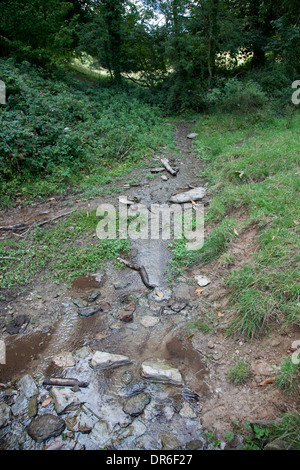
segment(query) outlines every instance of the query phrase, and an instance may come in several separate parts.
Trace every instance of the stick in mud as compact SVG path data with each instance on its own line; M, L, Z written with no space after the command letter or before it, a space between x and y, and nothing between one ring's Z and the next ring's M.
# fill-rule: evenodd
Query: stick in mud
M68 378L45 378L43 382L43 385L60 386L64 386L64 387L68 386L72 387L77 385L78 386L82 388L86 388L89 384L86 382L79 381L78 379Z
M117 261L138 272L139 272L141 279L144 284L147 288L153 288L157 286L155 286L150 284L147 272L144 266L139 266L135 264L121 258L117 258Z
M171 167L168 160L166 159L161 159L161 162L168 172L173 176L177 176L178 170L177 168L176 170Z

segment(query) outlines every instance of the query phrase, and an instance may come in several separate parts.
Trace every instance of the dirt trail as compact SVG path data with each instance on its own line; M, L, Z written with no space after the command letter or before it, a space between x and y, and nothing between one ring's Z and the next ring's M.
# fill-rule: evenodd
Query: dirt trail
M85 346L94 351L98 350L113 353L125 354L133 359L132 375L137 376L142 362L148 359L163 359L179 370L184 378L185 385L202 399L199 415L204 428L212 431L222 438L231 430L234 418L243 424L246 420L273 419L294 405L292 401L287 405L282 393L273 387L259 387L260 381L275 374L270 365L278 365L294 339L292 332L275 333L260 342L235 341L224 337L222 330L230 314L224 281L229 269L233 269L245 261L245 257L254 252L257 232L255 227L246 231L231 247L235 254L235 263L226 270L214 263L185 270L184 275L169 287L167 281L168 260L171 256L167 242L141 240L133 243L132 261L143 264L148 272L150 281L159 286L163 300L145 288L137 272L125 268L119 272L108 263L106 270L98 273L99 279L87 275L75 280L69 292L64 285L42 283L34 286L23 295L10 298L9 293L0 305L2 313L12 316L21 312L29 317L31 321L23 333L11 337L4 332L4 339L7 346L7 364L0 367L0 382L13 381L26 373L47 375L63 373L51 366L51 357L63 351L76 351ZM137 170L132 171L130 179L136 178L141 186L125 189L123 194L130 198L136 197L145 205L167 203L170 196L181 189L206 184L200 179L201 164L193 149L192 140L187 138L192 129L192 124L180 123L175 126L175 141L180 153L171 153L166 150L156 157L158 166L162 156L167 157L171 164L179 168L177 176L173 177L166 173L168 180L163 182L159 173L150 181ZM32 220L45 220L67 213L70 201L74 202L71 210L96 208L100 202L115 202L111 195L81 203L71 195L67 198L58 198L26 207L18 207L0 213L0 225L28 224ZM245 385L237 386L229 384L226 375L235 357L246 357L251 364L252 378ZM216 335L193 332L188 339L184 329L189 322L205 319L209 312L213 312ZM78 316L78 308L89 305L88 295L95 290L101 291L101 296L91 305L109 304L108 310L87 318ZM101 379L102 394L114 395L120 381L120 371L106 373ZM126 295L134 304L134 321L126 324L119 321L118 312L126 303ZM196 283L194 279L195 274L207 275L212 282L200 296L195 295ZM171 311L171 305L182 302L185 306L178 312ZM145 321L149 321L158 320L153 326L145 326ZM176 398L168 388L168 397ZM37 293L43 291L43 296L38 299ZM167 309L161 313L161 305ZM118 183L121 187L127 180ZM208 202L209 195L203 201Z

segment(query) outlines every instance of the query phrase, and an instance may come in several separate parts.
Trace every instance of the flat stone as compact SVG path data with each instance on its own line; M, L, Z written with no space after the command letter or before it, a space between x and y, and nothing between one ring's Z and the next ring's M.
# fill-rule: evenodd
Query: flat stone
M8 424L10 419L11 413L10 407L6 404L4 403L0 403L0 429L4 427Z
M36 384L34 380L31 376L27 374L28 375L23 376L18 382L18 386L23 394L26 398L30 398L38 394L38 389Z
M188 304L188 302L174 302L176 303L172 304L170 308L175 312L178 313L184 309Z
M149 404L151 400L151 396L147 393L144 392L136 396L134 396L128 399L123 406L123 411L131 416L135 417L139 415L144 411L145 407Z
M155 326L161 320L157 317L151 316L150 315L146 315L140 319L140 323L146 328Z
M132 282L126 281L118 281L113 284L115 289L118 290L126 289L131 283Z
M113 354L105 352L97 351L96 351L93 356L90 364L93 369L105 369L117 367L127 364L131 362L127 356L125 356L118 354Z
M78 314L83 317L89 317L95 314L100 312L101 311L101 307L97 305L93 306L81 308L78 309Z
M71 352L67 351L62 352L52 357L52 361L55 366L63 368L72 367L75 365L75 360Z
M154 168L153 168L150 170L152 174L153 173L159 173L165 170L165 168L163 167L156 167Z
M50 414L46 414L33 419L27 428L27 432L30 436L33 439L37 442L42 442L52 437L56 437L62 433L65 428L65 422L60 418L54 415Z
M81 308L84 308L88 306L88 303L84 300L79 298L75 298L74 300L73 298L73 302L77 307Z
M155 361L149 360L142 363L141 369L141 373L142 377L146 378L153 381L164 382L176 385L183 385L182 377L179 371L171 366L162 361L157 360Z
M179 204L194 201L202 200L204 197L206 193L206 189L202 187L198 187L185 192L180 193L170 197L169 202L173 203L177 203Z
M87 433L91 432L92 429L94 424L92 421L92 419L83 412L82 412L78 414L80 415L72 416L68 416L65 418L65 422L68 430L71 431L76 432Z
M95 292L91 292L88 297L88 301L90 302L94 302L95 301L101 296L101 292L97 291L93 291Z
M14 416L17 416L27 414L28 410L28 400L24 395L20 395L15 401L16 402L12 405L11 410Z
M68 388L52 387L51 394L53 398L55 409L58 415L71 410L75 410L82 404L75 392Z
M182 418L188 418L193 419L197 417L196 413L195 412L191 406L187 403L184 403L184 404L179 413Z
M198 136L198 133L189 133L191 134L187 135L188 140L189 139L193 139Z
M162 432L164 433L160 433L159 436L158 436L161 442L162 448L162 450L174 450L179 449L181 448L181 444L179 440L173 435L170 433Z
M89 436L95 442L96 442L99 447L99 449L101 449L109 442L111 438L110 433L111 435L111 430L109 425L106 421L102 420L99 420L94 426Z
M121 390L120 395L126 397L131 397L137 395L141 393L145 390L146 386L144 383L145 382L134 382L134 383L129 385Z
M204 287L208 285L211 281L210 280L205 278L200 275L196 275L195 278L195 279L197 282L197 283L200 287Z

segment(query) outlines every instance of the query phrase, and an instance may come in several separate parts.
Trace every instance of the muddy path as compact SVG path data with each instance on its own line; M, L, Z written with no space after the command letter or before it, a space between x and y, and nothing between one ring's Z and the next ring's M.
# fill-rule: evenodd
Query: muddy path
M275 373L270 364L278 365L297 332L276 332L262 341L250 343L241 339L237 341L223 336L222 327L230 314L224 281L228 271L214 263L185 270L183 275L171 284L167 281L171 254L168 240L132 240L131 261L144 266L155 289L147 289L136 271L126 268L118 270L109 262L104 270L74 279L71 290L62 284L36 282L28 286L24 294L5 293L5 299L0 301L1 316L11 320L22 314L29 320L17 334L9 335L4 326L1 337L6 344L6 365L0 365L0 383L11 384L28 373L37 380L47 376L72 377L88 381L89 387L78 392L78 396L86 403L93 414L107 420L115 431L114 448L126 449L133 445L135 434L123 439L123 429L130 424L125 420L120 399L120 391L124 385L124 374L131 376L131 382L140 381L141 364L150 360L163 361L180 372L185 387L179 388L171 384L146 382L146 389L152 401L141 416L138 424L145 427L142 448L156 448L159 432L172 430L177 440L181 434L182 446L203 436L203 428L212 431L222 438L232 429L233 420L274 419L283 411L295 406L295 401L287 404L281 392L273 388L259 387L259 382ZM27 224L31 221L44 221L65 214L72 203L72 210L97 208L103 202L117 204L120 193L130 199L135 198L147 207L153 204L166 204L170 196L183 190L207 184L201 178L202 164L193 149L193 141L186 136L194 129L191 123L177 123L174 128L174 138L178 151L170 153L166 148L144 165L161 166L160 158L167 157L171 165L180 169L176 178L165 172L154 174L150 181L141 170L133 170L129 180L136 179L137 185L126 185L129 175L117 183L120 190L118 197L109 195L82 203L78 195L55 199L25 207L18 207L0 213L0 225ZM94 373L89 365L92 355L97 351L124 355L131 359L130 365ZM228 383L225 375L237 356L249 358L253 373L253 379L246 385L236 386ZM246 255L255 251L256 228L252 226L230 247L236 253L236 265L242 264ZM214 315L214 332L203 333L196 331L187 333L186 327L193 322L200 322L208 316ZM75 365L61 368L53 364L53 357L67 351L76 357ZM212 281L199 297L195 274L206 276ZM97 313L89 317L79 316L80 309L98 307ZM80 437L85 448L91 448L95 445L85 435ZM120 315L132 311L133 317L129 322L120 321ZM202 202L209 204L209 191ZM8 439L7 448L14 446Z

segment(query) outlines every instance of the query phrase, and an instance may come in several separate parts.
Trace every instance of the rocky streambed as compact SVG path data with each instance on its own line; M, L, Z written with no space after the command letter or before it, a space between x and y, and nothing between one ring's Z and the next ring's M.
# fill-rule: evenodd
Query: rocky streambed
M208 445L201 424L201 400L210 393L206 378L208 372L202 362L201 356L180 334L181 327L196 314L197 299L193 299L191 291L194 287L183 277L173 288L163 287L150 290L144 288L135 273L129 273L129 277L115 282L113 286L106 279L98 291L81 280L80 284L83 289L76 292L76 297L65 297L60 300L61 317L56 331L49 335L51 339L47 343L45 335L40 341L46 341L45 350L39 360L39 366L10 384L1 384L0 395L0 448L5 449L168 449L204 449ZM51 385L50 377L71 382L67 386ZM114 297L106 289L106 283L113 288ZM136 276L135 283L131 285L130 276ZM61 346L70 347L62 350Z

